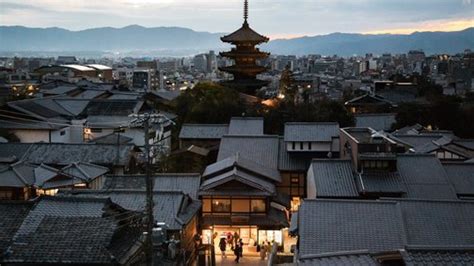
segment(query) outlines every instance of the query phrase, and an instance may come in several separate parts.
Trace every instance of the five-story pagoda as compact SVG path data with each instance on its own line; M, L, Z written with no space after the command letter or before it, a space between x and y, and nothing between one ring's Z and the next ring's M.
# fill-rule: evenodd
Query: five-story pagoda
M237 47L228 52L220 52L221 56L233 59L235 61L235 65L220 68L221 71L227 72L233 74L234 78L233 80L225 81L224 85L234 88L244 93L255 94L255 91L268 84L268 82L256 78L257 75L267 70L265 67L258 65L256 61L260 59L264 59L268 57L269 53L262 52L257 48L255 46L262 43L268 42L269 38L261 35L251 29L247 21L248 19L248 1L245 0L244 5L244 22L241 28L234 32L221 38L222 42L231 43Z

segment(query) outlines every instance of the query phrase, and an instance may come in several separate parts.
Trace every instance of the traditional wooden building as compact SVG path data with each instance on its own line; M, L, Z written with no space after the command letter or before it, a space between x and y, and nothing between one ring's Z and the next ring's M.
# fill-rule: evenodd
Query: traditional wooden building
M227 52L221 52L220 55L231 59L235 61L235 65L220 68L220 70L230 73L234 76L233 80L225 82L224 85L235 88L244 93L254 94L256 90L267 84L267 82L256 78L257 75L264 72L266 68L257 64L257 60L267 58L269 53L262 52L257 48L255 46L262 43L268 42L269 38L261 35L251 29L248 23L248 1L246 0L244 6L244 22L241 28L234 32L221 38L222 42L230 43L236 46L236 47Z

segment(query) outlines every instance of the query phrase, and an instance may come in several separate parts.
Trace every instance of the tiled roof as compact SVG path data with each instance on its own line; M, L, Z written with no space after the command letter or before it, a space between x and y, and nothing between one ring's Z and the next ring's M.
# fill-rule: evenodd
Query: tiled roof
M112 254L106 249L110 244L114 232L116 228L116 224L110 219L99 217L58 217L46 216L40 222L36 228L21 242L16 241L9 249L6 262L29 263L47 263L52 264L56 263L79 264L94 263L101 264L101 263L108 264L114 261Z
M392 193L399 194L406 193L406 188L398 172L376 171L367 171L367 170L362 173L356 175L357 184L360 192L363 193Z
M233 169L216 176L206 180L202 182L200 189L200 195L207 191L212 190L212 195L217 195L220 193L220 189L215 189L228 182L232 181L236 181L246 185L257 190L261 193L266 193L263 195L274 195L276 191L274 184L250 173L236 169ZM243 193L253 193L249 190ZM222 192L226 192L225 190Z
M328 122L330 123L286 123L284 131L284 141L287 142L331 142L333 137L339 137L339 123Z
M74 163L65 167L61 169L61 173L76 177L84 181L89 182L96 178L101 176L109 172L109 169L105 167L87 163L80 162L78 163Z
M24 143L0 143L0 149L1 157L9 157L13 156L18 160L20 160L27 152L30 148L32 144Z
M49 143L37 143L32 144L31 148L24 158L28 162L36 164L42 164L40 163L59 165L67 165L76 162L86 162L101 165L128 165L132 153L133 145L121 145L118 149L117 145L97 144L71 144Z
M396 122L395 118L396 114L390 113L381 113L377 114L359 114L355 115L356 123L356 127L369 127L373 129L378 131L382 130L387 131L391 129L392 125Z
M22 162L18 162L9 166L1 169L0 172L0 187L15 187L19 188L33 185L35 182L35 174L34 172L35 166L27 163Z
M474 201L403 200L388 199L375 201L315 200L305 200L300 207L298 214L298 232L300 244L300 256L319 255L323 253L366 250L370 253L389 252L407 248L425 248L429 250L443 250L456 249L471 250L474 246L474 226L472 222L474 218Z
M359 201L337 200L304 200L298 211L299 256L314 255L325 253L362 250L367 250L371 253L392 250L397 250L403 248L405 243L400 211L396 202L380 201Z
M280 174L277 170L247 159L247 158L240 156L240 154L236 154L236 155L219 161L213 164L207 166L203 174L203 178L207 178L220 173L227 170L231 170L236 167L240 169L244 169L248 171L252 172L258 175L269 179L273 181L280 182L281 180Z
M282 138L280 138L279 155L279 159L278 170L283 171L302 171L306 172L310 165L313 158L313 154L300 153L296 154L290 154L286 149L286 144Z
M227 135L222 138L219 149L217 161L219 161L234 156L238 153L238 156L269 168L277 170L278 166L278 158L279 140L278 136L231 136Z
M180 133L179 138L182 139L220 139L224 135L228 134L228 125L222 124L223 125L217 124L183 124Z
M159 222L165 222L168 227L172 230L181 230L199 210L201 206L198 201L192 200L185 209L181 209L181 205L186 200L190 200L181 192L161 191L159 192L154 192L153 199L154 203L153 210L155 220ZM96 198L103 199L110 198L111 201L125 209L132 211L141 212L145 211L146 201L146 191L112 191L80 191L73 193L73 198Z
M232 117L230 121L228 132L229 135L263 135L264 133L264 119L261 117Z
M421 250L411 249L401 253L406 266L427 265L474 265L474 250L448 250L443 249L439 250Z
M376 266L380 264L371 256L366 252L341 252L339 253L331 253L323 255L315 256L310 255L302 258L299 258L298 265L307 266L331 266L335 265L358 266Z
M446 247L474 246L474 225L472 222L474 219L474 202L462 201L441 201L419 200L398 200L402 212L403 222L405 229L407 244L413 246L426 246L443 248Z
M446 174L439 160L434 155L416 154L399 154L397 160L397 167L401 178L407 189L407 193L406 197L410 198L429 199L457 199L457 197L454 189L448 181Z
M33 205L33 202L20 202L0 201L0 257L0 261L2 261L3 254L11 243L12 239L16 232L23 222L23 220L28 214Z
M248 23L245 22L238 30L228 35L221 37L221 40L225 42L252 42L257 43L268 42L269 38L266 37L259 34L253 30L249 27Z
M56 197L42 197L41 199L30 212L15 235L15 242L22 243L28 235L36 230L45 217L51 216L58 217L102 217L103 213L103 209L107 206L108 202L106 199L95 199L75 198L71 198L55 196Z
M315 180L316 191L317 197L358 197L359 195L355 183L355 178L352 169L352 164L350 160L313 160L309 169L311 170Z
M458 195L474 195L474 163L448 163L442 165L446 171L449 181L453 185L455 190Z
M99 144L113 144L117 145L117 143L121 144L126 144L132 142L133 139L129 137L119 134L115 133L111 133L111 134L96 138L91 141L92 142Z
M139 111L138 109L143 105L143 101L135 100L92 100L84 110L81 115L88 116L92 115L107 116L127 116L130 114L135 113Z
M190 195L193 199L197 199L197 193L199 189L201 179L199 174L162 174L158 175L154 175L154 191L181 191L186 194ZM128 176L107 176L104 182L104 190L141 190L145 191L146 187L145 176L141 175L132 175Z

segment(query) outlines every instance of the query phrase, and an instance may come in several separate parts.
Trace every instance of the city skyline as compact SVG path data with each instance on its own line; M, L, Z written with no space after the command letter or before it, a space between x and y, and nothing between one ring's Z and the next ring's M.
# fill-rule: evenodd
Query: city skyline
M410 1L406 0L388 1L362 0L356 3L346 0L329 1L325 0L314 1L304 0L287 1L281 0L251 0L250 5L250 22L256 29L274 39L316 35L340 32L376 34L380 33L407 34L417 31L455 31L474 26L474 19L472 18L473 6L472 0L434 0ZM186 27L197 31L220 32L230 32L242 22L242 0L221 1L203 0L107 0L96 2L73 0L62 1L54 0L43 0L39 1L25 0L20 1L0 0L0 25L17 25L31 27L58 27L74 30L80 30L98 27L122 27L134 24L150 27L169 26Z

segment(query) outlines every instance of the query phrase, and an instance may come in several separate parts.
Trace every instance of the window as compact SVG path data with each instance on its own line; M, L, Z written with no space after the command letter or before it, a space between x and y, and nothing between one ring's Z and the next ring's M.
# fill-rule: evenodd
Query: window
M60 131L60 136L62 136L66 134L66 131L64 130L62 131Z
M303 150L303 144L305 143L301 142L300 143L300 150Z
M215 212L230 212L231 210L231 201L228 199L213 199L212 202L212 211Z
M94 133L101 133L102 131L102 129L100 128L91 128L91 132Z
M265 200L261 199L252 199L251 202L251 211L254 212L265 212L266 210L266 204Z
M299 183L299 176L296 176L296 177L292 175L291 178L291 183L294 184L298 185Z
M292 143L292 150L295 150L296 149L295 144L297 143L293 142Z
M203 199L203 212L211 212L211 199Z
M248 212L250 211L249 200L247 199L232 199L232 212Z
M312 150L312 142L308 142L308 149L311 150Z

